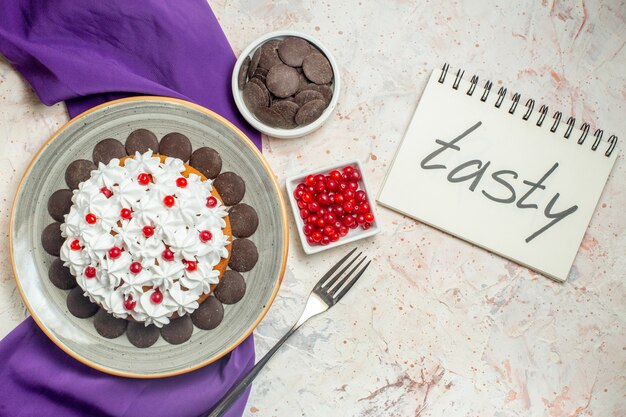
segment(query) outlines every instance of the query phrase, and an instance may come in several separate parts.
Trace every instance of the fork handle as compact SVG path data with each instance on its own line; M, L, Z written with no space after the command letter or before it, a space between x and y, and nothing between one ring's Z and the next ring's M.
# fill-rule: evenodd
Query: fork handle
M243 378L226 393L212 411L208 415L204 414L201 416L212 417L219 417L223 416L233 403L238 399L248 386L249 386L269 360L283 344L298 328L301 323L297 323L278 341L272 349L267 352Z

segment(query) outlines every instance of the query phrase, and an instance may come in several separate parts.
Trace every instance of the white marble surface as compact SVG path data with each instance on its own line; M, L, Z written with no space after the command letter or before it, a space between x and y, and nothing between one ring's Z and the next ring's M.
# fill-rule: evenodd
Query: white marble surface
M597 125L622 137L620 153L566 284L555 283L512 263L386 209L378 209L384 232L360 245L376 259L367 274L342 304L306 325L285 345L255 382L245 416L548 416L552 417L581 416L614 417L626 415L626 260L626 193L626 167L624 163L626 80L626 4L615 1L547 2L479 2L337 1L309 2L223 0L210 2L236 52L263 33L283 28L308 32L326 43L340 63L344 84L336 113L321 130L306 138L295 140L265 139L264 151L279 180L303 170L357 156L364 163L370 187L377 191L432 68L447 62L467 69ZM45 107L6 61L0 60L0 293L0 338L9 332L27 315L16 289L9 264L7 235L9 210L18 181L36 150L67 118L63 105ZM306 295L330 261L345 252L341 249L306 257L292 232L287 274L276 302L256 332L257 354L262 355L295 321Z

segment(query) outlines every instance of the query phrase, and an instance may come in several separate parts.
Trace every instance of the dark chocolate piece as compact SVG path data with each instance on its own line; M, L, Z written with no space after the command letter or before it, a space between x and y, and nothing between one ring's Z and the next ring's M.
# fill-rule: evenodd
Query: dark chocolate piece
M259 223L258 216L254 208L244 203L240 203L230 208L229 212L229 216L233 235L237 237L243 238L251 236L256 230Z
M225 205L232 206L240 202L243 198L245 194L245 183L240 176L232 172L225 172L216 177L213 184L217 190Z
M298 37L286 37L278 46L278 53L281 60L286 64L292 67L301 67L306 56L313 52L313 49L308 41Z
M202 147L195 150L191 156L190 161L190 165L202 173L206 178L213 179L218 176L221 171L222 165L222 161L218 152L211 148L207 147Z
M281 41L274 39L266 42L260 47L261 51L261 55L259 61L259 67L269 70L275 65L282 63L279 57L277 49Z
M114 158L120 159L127 156L126 150L123 144L117 140L112 138L107 138L97 143L94 147L92 154L92 159L96 166L101 162L106 165Z
M69 213L72 203L71 199L73 194L71 190L67 189L56 190L49 198L47 207L50 215L53 219L60 222L64 222L64 216Z
M154 133L146 129L138 129L132 132L131 132L126 141L125 147L127 154L133 156L138 151L141 155L151 149L154 153L158 153L159 143L157 138Z
M328 105L332 99L333 91L328 85L319 85L312 83L310 83L305 87L300 90L301 91L311 90L316 91L322 94L323 98L323 99L326 103Z
M99 308L97 304L92 303L88 298L83 295L84 290L77 286L68 293L66 303L67 307L71 314L79 318L87 318L93 316L97 312Z
M304 58L302 67L305 75L308 79L317 84L325 84L331 82L333 77L333 72L330 63L326 57L320 53L314 52Z
M56 258L52 263L49 269L48 274L49 280L58 288L64 290L68 290L76 287L77 283L75 278L67 267L63 266L63 262L60 258Z
M79 159L74 161L69 164L66 170L65 175L65 180L67 184L70 189L77 189L80 183L90 178L91 172L97 168L93 162L88 160L83 159Z
M255 116L263 123L269 126L274 127L283 127L287 126L287 122L280 113L270 108L266 107L257 107L254 112Z
M184 162L188 161L192 152L192 146L188 137L178 132L172 132L165 135L161 140L159 146L159 154L180 159Z
M266 85L269 91L277 97L284 98L293 95L298 91L299 85L299 74L295 69L287 65L281 63L273 66L268 72L266 80Z
M217 298L213 296L209 296L191 315L192 322L195 326L203 330L211 330L217 327L222 321L224 314L224 310L223 306Z
M235 239L232 244L231 256L229 262L229 267L234 270L240 272L245 272L249 271L254 267L258 260L258 252L255 244L251 241L244 238Z
M261 55L261 48L257 48L257 49L253 55L251 60L250 65L248 72L248 78L252 78L254 74L258 67L259 62Z
M306 103L313 100L320 100L324 101L324 96L320 92L312 90L307 90L300 91L295 97L295 102L301 107Z
M143 323L133 322L129 322L127 329L126 335L130 343L139 348L146 348L151 346L158 340L160 333L158 328L152 324L146 327Z
M238 74L238 86L241 90L245 84L247 77L247 72L248 72L251 60L249 56L247 56L243 61Z
M46 252L53 256L59 256L61 248L63 244L65 239L62 237L60 228L61 224L60 222L54 222L45 227L42 233L41 238L41 242L43 247Z
M274 102L270 108L271 109L277 112L285 119L286 123L286 128L291 128L296 127L295 119L295 115L299 109L301 107L293 101L290 101L294 100L291 98L275 102Z
M242 93L244 102L247 107L252 111L259 107L265 107L269 105L269 94L264 92L262 87L257 84L251 80L245 85Z
M174 320L171 320L169 324L163 326L160 331L162 337L171 344L177 345L185 342L191 338L193 331L193 325L191 317L189 315L185 315Z
M314 121L320 117L326 107L325 101L321 100L313 100L304 104L298 111L295 117L295 120L298 125L306 125Z
M238 272L231 270L226 270L220 282L215 289L215 295L223 304L234 304L241 300L245 294L246 288L246 284L242 275Z
M105 309L100 309L94 317L94 326L97 332L102 336L109 339L113 339L122 335L126 330L128 324L127 320L115 317L108 313Z

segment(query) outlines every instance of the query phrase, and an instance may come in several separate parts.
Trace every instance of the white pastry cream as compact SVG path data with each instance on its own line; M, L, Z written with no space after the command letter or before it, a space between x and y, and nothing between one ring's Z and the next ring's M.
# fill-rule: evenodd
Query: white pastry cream
M190 314L198 307L198 297L210 291L210 285L219 283L219 271L214 268L222 259L228 257L229 236L223 233L227 211L220 201L211 196L212 181L204 180L194 173L184 178L185 165L179 158L166 158L163 162L150 151L126 159L123 167L118 159L113 159L106 165L100 163L98 169L74 191L71 208L61 228L65 241L61 249L60 257L76 278L85 295L117 318L131 317L136 320L161 327L166 324L175 312L179 315Z

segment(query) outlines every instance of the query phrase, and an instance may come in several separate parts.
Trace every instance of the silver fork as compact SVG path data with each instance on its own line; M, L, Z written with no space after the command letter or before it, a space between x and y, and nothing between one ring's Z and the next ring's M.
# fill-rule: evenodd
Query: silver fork
M346 274L348 270L362 254L361 251L337 273L335 273L356 250L355 248L345 256L324 275L315 286L310 294L302 315L294 325L276 344L238 383L229 390L207 417L219 417L224 415L229 408L252 382L269 360L290 336L303 324L311 318L329 309L343 298L365 271L371 262L369 261L354 275L357 270L368 257L364 255L357 264Z

